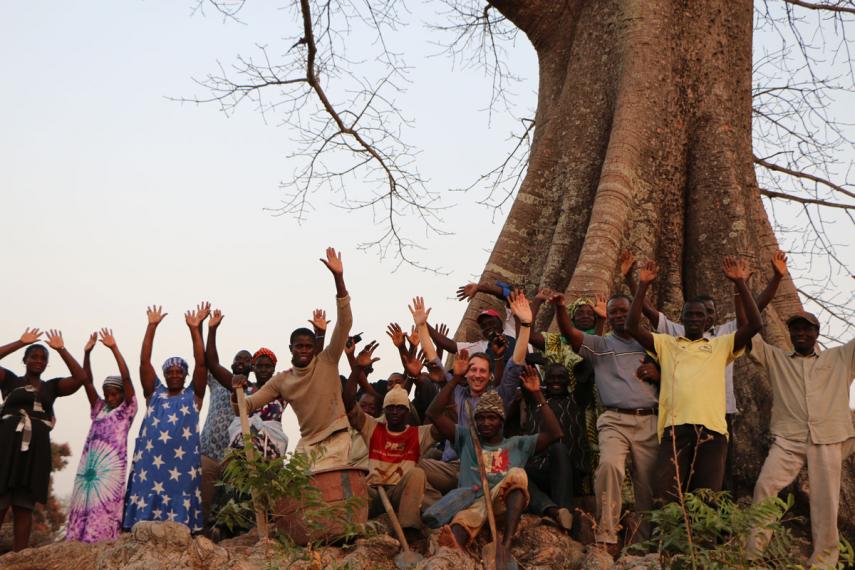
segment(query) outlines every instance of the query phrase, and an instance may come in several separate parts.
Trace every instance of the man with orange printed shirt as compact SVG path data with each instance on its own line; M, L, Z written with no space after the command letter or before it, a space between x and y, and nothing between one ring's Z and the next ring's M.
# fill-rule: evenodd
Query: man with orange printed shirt
M352 372L343 389L343 401L351 426L360 433L368 449L368 460L369 474L367 479L371 501L368 515L377 516L384 510L376 488L381 485L386 491L402 527L406 532L421 531L421 508L430 506L440 498L440 494L427 483L425 472L416 465L423 456L438 440L436 429L430 425L408 426L410 400L406 391L398 385L388 391L383 402L383 418L376 419L366 414L357 403L356 394L360 379L366 374L366 368L379 359L371 357L378 344L373 342L367 345L352 362Z

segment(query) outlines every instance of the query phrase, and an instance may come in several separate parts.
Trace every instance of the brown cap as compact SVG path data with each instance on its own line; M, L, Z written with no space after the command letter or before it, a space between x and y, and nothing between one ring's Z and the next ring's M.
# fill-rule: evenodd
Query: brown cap
M815 315L811 313L804 311L799 311L788 318L786 322L788 326L794 322L798 320L804 320L818 328L820 327L819 321Z

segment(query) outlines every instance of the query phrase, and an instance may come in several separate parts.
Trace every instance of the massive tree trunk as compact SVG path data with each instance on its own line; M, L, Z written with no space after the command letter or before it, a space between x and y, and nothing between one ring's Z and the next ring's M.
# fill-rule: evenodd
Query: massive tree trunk
M751 286L760 290L770 275L769 261L778 244L762 204L753 168L751 127L752 7L751 0L565 0L495 0L490 3L525 33L537 51L540 74L536 128L527 174L481 278L500 279L524 285L530 292L546 286L575 295L616 292L623 288L618 266L618 252L627 247L640 259L655 258L661 269L651 300L668 315L676 317L685 297L708 292L718 301L720 320L733 315L733 288L721 273L721 257L733 253L749 258L756 270ZM770 383L744 358L737 364L736 391L742 414L734 433L737 458L735 476L739 494L750 494L769 445L768 431L771 403ZM783 347L788 341L782 319L802 307L792 282L786 280L764 314L766 339ZM492 300L478 297L471 303L458 331L458 339L478 336L474 316ZM855 513L855 501L841 501L840 522L851 534ZM852 473L844 474L845 495L855 489Z

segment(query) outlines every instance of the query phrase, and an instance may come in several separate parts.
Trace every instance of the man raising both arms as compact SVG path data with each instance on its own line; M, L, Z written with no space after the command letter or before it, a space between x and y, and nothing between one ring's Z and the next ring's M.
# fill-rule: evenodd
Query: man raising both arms
M314 355L315 335L309 328L298 328L291 333L289 347L292 354L292 369L276 374L257 391L246 399L248 414L279 397L292 406L298 420L301 436L295 451L308 454L317 453L312 466L313 470L342 466L348 463L351 441L348 429L349 425L342 400L338 366L352 323L350 300L344 281L341 255L332 248L326 248L326 259L320 259L331 272L335 280L337 314L334 329L327 347L318 354ZM233 380L234 387L247 385L246 377L236 375Z
M650 284L657 277L658 269L655 262L649 260L639 271L639 286L625 327L644 348L657 356L661 365L660 406L658 424L659 447L655 470L654 495L660 501L675 501L681 492L704 488L721 491L726 458L728 430L726 424L725 369L743 350L762 326L760 312L746 284L750 272L746 260L726 256L723 261L723 271L726 278L734 283L748 319L735 332L711 338L704 336L707 320L706 308L702 300L692 299L683 304L682 316L686 336L675 337L665 334L651 333L639 325L645 295Z

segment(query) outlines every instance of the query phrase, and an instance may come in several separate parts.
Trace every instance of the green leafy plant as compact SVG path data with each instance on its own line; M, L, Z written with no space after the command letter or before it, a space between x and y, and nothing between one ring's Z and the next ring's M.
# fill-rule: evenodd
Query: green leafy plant
M673 502L648 514L655 530L650 540L632 546L629 550L654 551L660 554L663 567L677 569L702 569L765 568L780 569L801 567L793 562L794 552L805 541L796 537L783 524L784 517L794 504L791 495L786 501L772 497L756 505L743 506L732 500L729 493L699 490L693 493L684 493L682 502ZM770 534L768 545L760 558L749 559L747 547L749 537L755 529L763 529ZM852 547L843 539L841 549L841 566L853 563Z
M302 520L309 532L319 531L332 525L342 529L339 538L349 541L370 531L364 525L353 523L355 513L364 506L364 500L358 497L348 497L342 504L332 505L324 501L320 490L312 484L311 467L321 454L316 452L311 454L297 453L288 454L285 458L267 458L258 453L252 460L248 460L243 450L230 450L221 483L231 497L219 510L216 516L217 524L225 526L230 530L252 528L255 524L255 509L257 505L272 520L284 514L280 510L282 503L289 501L299 503ZM287 538L279 537L287 546Z

